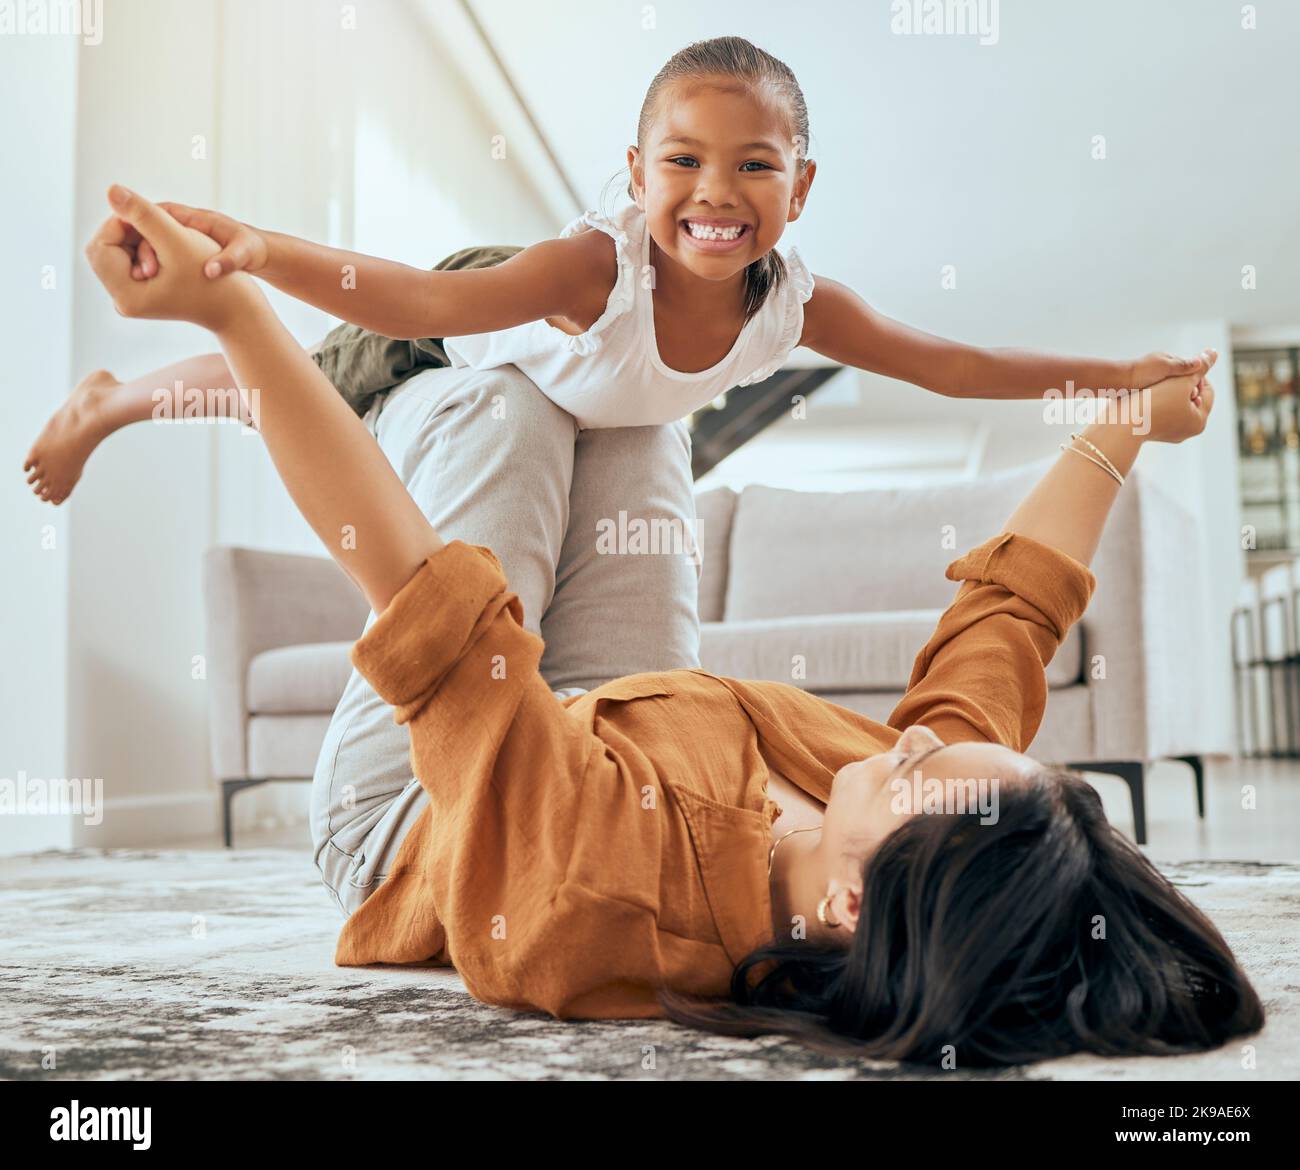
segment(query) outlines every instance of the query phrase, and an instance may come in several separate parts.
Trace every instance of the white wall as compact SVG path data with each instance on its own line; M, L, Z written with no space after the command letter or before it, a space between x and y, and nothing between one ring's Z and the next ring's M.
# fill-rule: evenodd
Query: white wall
M0 372L0 467L5 472L0 499L0 525L5 545L0 651L6 668L0 675L0 783L66 777L66 705L69 542L67 516L37 501L18 474L33 438L69 387L74 256L71 233L77 79L77 44L71 37L0 37L0 110L4 110L5 179L0 185L0 222L5 223L6 262L0 266L0 322L5 360ZM0 852L68 845L71 830L68 818L0 816Z
M78 841L96 845L146 841L179 825L212 823L205 734L205 682L192 676L192 659L205 651L199 562L211 533L211 429L203 426L146 421L121 432L92 455L84 480L66 505L71 533L69 636L69 765L75 775L103 777L106 809L101 826L78 826ZM210 206L217 190L212 159L195 158L194 137L212 138L216 121L215 56L209 49L218 33L218 5L212 0L177 5L158 0L106 3L103 43L80 51L75 218L69 228L72 241L85 242L107 215L106 188L117 180L154 197ZM135 376L211 346L203 331L191 326L121 319L83 261L78 265L73 362L75 377L102 365L120 377Z

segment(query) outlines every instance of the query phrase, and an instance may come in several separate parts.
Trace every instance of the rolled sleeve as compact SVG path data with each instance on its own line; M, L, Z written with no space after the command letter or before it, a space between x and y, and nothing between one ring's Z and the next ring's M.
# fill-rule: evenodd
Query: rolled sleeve
M906 693L889 718L889 725L899 729L915 723L924 724L947 742L978 741L997 742L1023 752L1040 726L1048 695L1045 670L1070 629L1086 610L1097 579L1085 565L1056 548L1023 534L1004 532L974 547L949 565L945 576L961 583L955 598L941 617L934 633L916 657Z
M523 609L517 595L510 591L499 560L489 548L454 540L430 555L351 650L352 663L383 699L396 709L396 722L405 724L418 714L447 677L480 640L502 610L509 610L519 628L519 636L537 642L540 650L540 639L522 629Z
M1095 575L1085 565L1060 550L1023 534L1005 532L976 546L950 564L945 573L947 579L999 586L1016 595L1039 613L1053 627L1059 643L1085 611L1096 585Z

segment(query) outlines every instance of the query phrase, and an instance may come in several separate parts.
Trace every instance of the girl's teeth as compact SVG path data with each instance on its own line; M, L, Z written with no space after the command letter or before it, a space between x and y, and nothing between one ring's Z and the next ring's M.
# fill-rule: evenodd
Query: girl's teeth
M715 228L687 221L687 229L694 237L702 239L711 239L734 240L744 231L743 226L739 226L724 228Z

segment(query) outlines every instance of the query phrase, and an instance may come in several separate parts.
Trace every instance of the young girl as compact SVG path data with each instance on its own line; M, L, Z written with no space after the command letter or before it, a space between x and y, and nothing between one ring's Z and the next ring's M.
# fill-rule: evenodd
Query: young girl
M843 284L810 273L795 248L777 250L786 225L803 215L818 166L805 155L810 132L804 96L790 68L742 38L725 37L690 45L672 58L649 86L629 153L631 206L611 218L589 211L553 238L520 250L494 249L471 270L429 272L252 228L211 211L164 204L176 218L223 244L205 270L211 278L242 269L327 312L396 342L379 346L378 370L344 393L359 415L398 370L425 362L482 368L512 362L583 428L642 426L681 419L731 389L762 381L781 367L797 344L844 364L900 379L949 397L1036 398L1069 382L1094 390L1146 387L1170 375L1205 372L1204 361L1153 354L1133 362L1055 356L1014 349L981 349L941 339L883 317ZM35 493L57 505L68 497L93 446L125 423L156 417L158 386L230 387L229 372L217 358L199 359L123 385L100 371L85 381L39 436L24 465ZM131 275L144 281L156 275L159 261L145 241ZM224 413L234 397L215 396L205 409ZM409 339L424 356L392 359ZM442 353L423 339L442 339Z
M213 282L199 273L218 245L131 192L113 187L111 215L86 252L122 315L188 320L214 331L239 384L263 388L247 405L290 494L325 546L362 589L379 618L353 648L353 660L410 728L412 761L431 802L405 838L389 879L346 922L336 963L450 963L481 1001L572 1018L662 1016L736 1034L782 1032L871 1056L961 1067L1026 1061L1076 1052L1165 1054L1210 1048L1259 1029L1265 1017L1258 997L1215 926L1106 821L1096 794L1081 777L1021 755L1037 730L1046 695L1044 668L1087 605L1096 582L1088 567L1119 489L1145 441L1181 442L1205 429L1214 389L1195 374L1143 390L1145 431L1108 420L1091 425L1066 449L1001 530L947 567L959 591L915 663L907 693L885 725L783 683L742 681L684 669L624 678L559 703L537 671L542 641L520 626L521 609L490 548L442 540L410 498L370 435L272 313L255 282L241 272ZM954 811L945 804L950 784L994 786L977 811ZM945 793L938 810L897 805L898 784ZM130 275L144 240L158 259L157 274L141 282ZM358 539L340 546L344 524Z

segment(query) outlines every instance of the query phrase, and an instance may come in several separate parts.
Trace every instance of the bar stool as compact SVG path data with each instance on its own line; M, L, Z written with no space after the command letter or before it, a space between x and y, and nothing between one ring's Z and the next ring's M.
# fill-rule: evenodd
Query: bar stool
M1252 578L1243 582L1230 620L1235 708L1238 749L1243 758L1263 755L1260 714L1261 705L1259 595L1258 586Z
M1300 556L1290 564L1290 586L1289 623L1292 638L1291 655L1288 674L1291 699L1286 715L1289 739L1293 747L1292 755L1300 755Z
M1259 578L1261 641L1261 655L1267 677L1268 724L1271 747L1269 754L1274 757L1295 756L1300 746L1297 742L1295 721L1293 717L1296 702L1295 665L1297 650L1293 595L1292 564L1286 563L1270 569Z

